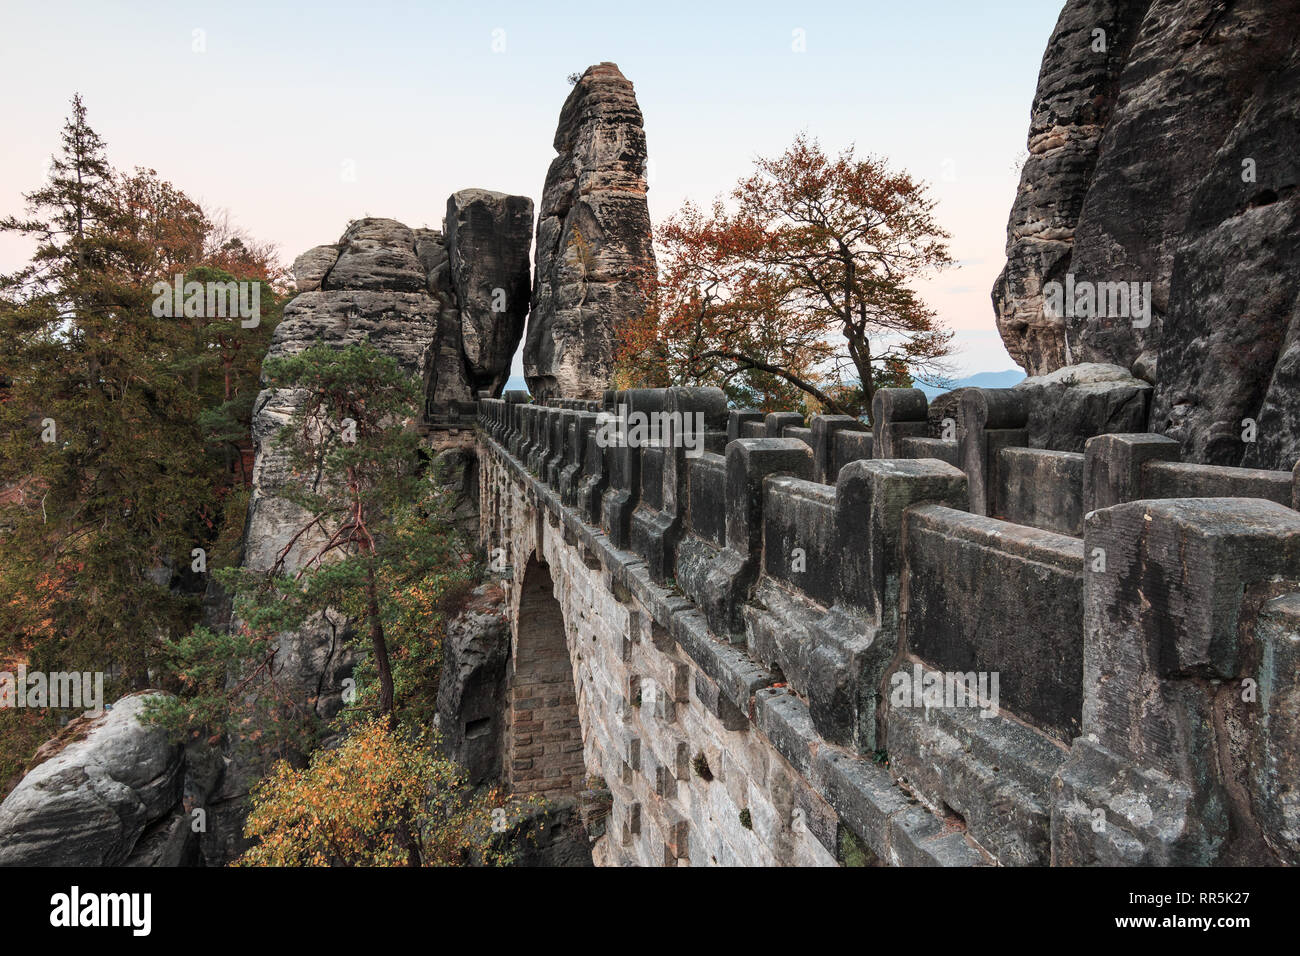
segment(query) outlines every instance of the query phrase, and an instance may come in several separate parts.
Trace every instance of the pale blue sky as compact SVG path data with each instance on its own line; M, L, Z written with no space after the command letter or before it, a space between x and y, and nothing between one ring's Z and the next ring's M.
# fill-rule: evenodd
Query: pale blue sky
M285 258L338 237L347 221L362 215L390 216L414 226L439 226L449 192L472 185L539 197L568 75L601 60L615 61L635 86L645 118L651 165L650 211L658 223L688 198L705 204L749 170L754 156L779 153L803 128L834 150L853 142L930 181L959 266L920 288L958 335L964 372L1013 367L996 334L988 290L1003 262L1006 220L1016 186L1037 70L1062 0L916 0L910 3L648 3L229 3L5 2L0 17L0 126L6 133L0 161L0 215L21 210L20 194L40 183L73 91L81 91L115 166L148 165L205 203L227 208L253 235L277 242ZM28 250L13 239L0 236L0 271L17 267ZM795 30L803 30L806 52L795 52Z

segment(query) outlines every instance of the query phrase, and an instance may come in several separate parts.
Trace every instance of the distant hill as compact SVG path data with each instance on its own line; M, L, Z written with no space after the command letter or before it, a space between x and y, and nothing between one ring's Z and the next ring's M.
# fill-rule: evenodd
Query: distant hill
M950 388L940 388L917 382L913 386L926 393L927 399L932 399L938 395L951 390L964 387L1007 388L1016 385L1026 377L1025 372L1018 368L997 372L980 372L954 381Z
M955 380L951 388L970 387L997 388L1005 388L1014 386L1025 378L1025 372L1017 368L998 372L981 372ZM504 389L528 391L525 379L521 376L510 376ZM918 382L914 386L926 394L929 399L952 389L935 387Z

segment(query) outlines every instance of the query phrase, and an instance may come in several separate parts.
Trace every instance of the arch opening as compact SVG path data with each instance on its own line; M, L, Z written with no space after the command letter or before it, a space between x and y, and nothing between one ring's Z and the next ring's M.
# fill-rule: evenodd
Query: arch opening
M508 779L512 792L555 796L578 793L584 782L583 744L574 679L561 604L555 597L549 566L532 555L522 576L516 624L515 650L511 668L509 722L507 737Z

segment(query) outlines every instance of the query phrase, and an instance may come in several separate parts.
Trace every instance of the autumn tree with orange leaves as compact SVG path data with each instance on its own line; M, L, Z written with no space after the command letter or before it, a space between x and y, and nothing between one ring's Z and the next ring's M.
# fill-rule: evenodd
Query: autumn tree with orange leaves
M657 239L660 270L649 291L646 313L625 324L620 335L619 380L624 386L717 385L735 402L771 409L801 403L813 410L862 415L878 387L909 385L915 375L939 382L947 376L952 337L912 287L914 281L951 265L944 230L937 224L925 186L877 157L857 159L852 148L829 157L816 141L800 135L781 157L757 160L755 171L706 213L689 203L660 228Z

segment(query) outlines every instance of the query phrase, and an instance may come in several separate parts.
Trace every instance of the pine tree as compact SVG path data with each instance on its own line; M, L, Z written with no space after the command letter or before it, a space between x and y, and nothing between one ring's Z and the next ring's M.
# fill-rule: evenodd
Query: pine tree
M180 737L222 732L257 737L263 748L300 752L310 741L304 739L303 702L278 688L270 678L280 638L325 614L349 622L342 632L355 634L367 654L355 673L360 691L343 718L375 713L418 730L427 724L439 677L443 624L479 577L471 543L454 525L453 490L421 456L419 433L409 425L420 410L420 388L396 362L363 342L338 349L321 343L293 356L267 360L264 369L268 386L296 390L300 401L276 441L288 454L292 472L276 493L301 507L303 516L269 571L225 567L216 576L232 596L237 627L224 636L201 629L169 645L168 672L177 675L183 695L156 706L157 719Z
M161 636L187 626L193 606L169 587L174 571L187 566L196 540L196 513L208 491L195 388L182 372L194 348L180 325L151 315L151 244L136 235L135 211L122 201L100 137L88 124L85 106L77 95L46 185L27 195L28 215L0 220L0 229L36 241L32 262L16 273L0 277L0 332L6 343L0 375L8 383L0 409L0 512L0 590L13 597L0 607L0 629L35 666L52 671L78 668L108 671L112 692L145 685Z
M52 158L49 183L24 197L28 203L30 219L11 217L0 220L0 231L15 232L37 239L39 245L31 263L13 276L0 277L0 287L7 295L26 288L30 295L59 296L81 289L101 259L95 244L96 228L111 214L110 187L112 172L106 158L104 142L87 123L85 107L79 93L72 100L72 113L61 132L62 153ZM85 308L89 303L73 301L68 306Z

